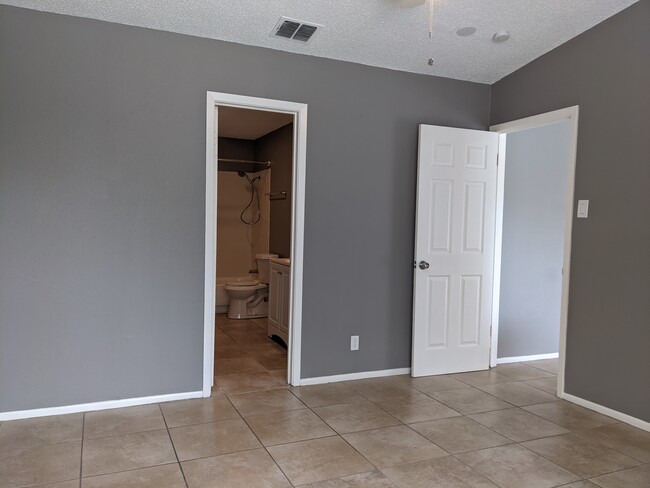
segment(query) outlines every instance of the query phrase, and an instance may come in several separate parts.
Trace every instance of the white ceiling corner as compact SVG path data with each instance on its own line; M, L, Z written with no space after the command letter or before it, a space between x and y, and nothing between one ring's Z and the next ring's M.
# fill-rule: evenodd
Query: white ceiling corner
M391 69L491 84L540 56L636 2L631 0L436 0L432 40L428 36L428 6L424 5L400 9L401 0L162 0L0 0L3 4L119 23L352 62ZM324 25L323 29L307 44L273 37L269 35L281 16ZM509 30L511 39L503 44L492 43L492 34L501 29ZM472 36L463 38L456 35L456 29L473 25L478 31ZM432 67L426 65L429 58L435 59Z

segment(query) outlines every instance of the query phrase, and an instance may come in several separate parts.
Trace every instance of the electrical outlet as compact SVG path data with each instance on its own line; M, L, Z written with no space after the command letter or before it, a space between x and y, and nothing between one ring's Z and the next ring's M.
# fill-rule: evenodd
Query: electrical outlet
M351 351L355 351L359 349L359 336L357 335L355 336L351 336L350 349Z

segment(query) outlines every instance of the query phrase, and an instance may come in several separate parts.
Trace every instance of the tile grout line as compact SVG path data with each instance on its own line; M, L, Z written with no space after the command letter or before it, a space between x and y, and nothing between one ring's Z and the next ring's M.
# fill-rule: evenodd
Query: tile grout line
M581 431L588 431L593 430L610 425L615 425L622 422L615 422L582 429L574 429L563 426L541 416L533 412L528 411L522 407L516 407L539 418L568 431L567 433L527 440L521 442L526 442L552 437L556 437L561 435L574 434L588 442L592 442L601 446L612 450L628 458L638 461L643 465L643 461L633 456L622 452L617 449L593 440L582 437L579 433ZM537 404L525 405L526 406L531 406L560 402L564 401L557 396L557 401L551 402L545 402ZM611 418L605 415L594 412L596 414ZM575 405L580 408L585 408L578 405ZM593 412L587 408L588 412Z
M588 478L584 478L584 480L590 481L599 477L613 474L632 469L642 468L646 466L650 466L650 463L646 463L642 462L638 465L620 469L606 473L596 475Z
M606 475L644 465L643 462L633 457L620 452L603 444L587 439L582 440L596 444L601 447L612 450L618 454L638 462L641 464L625 468L617 469L603 473L588 477L583 477L567 468L560 466L542 454L535 451L519 443L518 444L522 447L539 456L559 467L568 471L578 477L582 480L588 480L588 479ZM577 435L575 431L570 431L569 433L552 436L546 438L565 436L571 434ZM545 438L535 439L533 440L540 440ZM526 442L532 442L530 441L523 441Z
M342 434L337 431L324 419L314 411L310 408L313 414L315 415L335 432L336 436L340 437L341 439L372 466L377 470L381 470L376 465L360 452L345 439ZM399 422L402 422L398 419L395 419ZM383 411L389 415L388 412ZM373 428L368 430L374 430ZM361 432L366 432L364 431L358 431ZM379 406L378 408L382 409ZM330 478L333 479L335 478ZM328 480L323 480L326 481Z
M288 476L281 467L276 461L271 454L267 448L259 438L253 429L243 416L231 401L225 393L224 395L233 408L236 410L242 420L247 426L251 432L255 437L259 443L261 447L271 459L276 467L278 468L287 481L292 487L295 486Z
M621 455L631 459L640 463L636 466L642 466L645 464L649 464L644 461L629 454L619 451L618 449L588 438L581 436L579 430L572 430L568 429L570 434L575 434L586 442L599 445L600 446L615 452ZM606 424L604 425L600 425L597 427L592 427L588 429L580 429L584 431L587 430L591 430L598 429L602 427L606 427L609 425L617 425L615 424ZM619 424L622 422L616 422ZM566 433L561 435L567 435Z
M489 478L478 471L458 457L458 455L463 454L467 454L465 453L458 453L456 454L451 454L451 456L469 469L481 476L485 479L492 483L493 483L500 488L505 488L494 480L490 478ZM483 448L485 449L480 449L476 451L468 451L471 452L476 452L487 449L492 449L490 448Z
M130 431L122 433L92 437L89 437L88 440L95 440L106 439L116 437L129 435L136 434L153 432L158 431L165 430L164 426L163 428L158 428L142 430ZM160 404L148 404L143 406L156 406ZM125 408L137 408L141 406L136 406L134 407L122 407ZM113 410L122 410L120 408ZM56 444L62 444L66 442L64 442ZM91 411L87 413L92 413Z
M179 463L176 461L172 461L170 462L166 462L161 464L157 464L149 466L130 468L118 471L114 471L105 473L100 473L87 476L83 479L89 480L95 478L100 478L106 476L111 476L119 474L134 472L154 468L165 466L170 466ZM42 485L29 485L29 488L37 488ZM19 487L22 488L28 488L26 487ZM45 483L46 485L49 483Z
M522 362L520 361L516 363L503 363L506 364L520 364L531 367L550 374L557 376L558 373L545 370L544 369L534 365L530 364L531 362L540 361L548 361L548 359L544 360L545 359L539 359L541 360L537 360ZM555 361L559 358L554 358Z
M586 479L574 472L557 464L543 455L534 451L526 446L522 444L517 444L519 445L523 448L526 449L533 454L538 456L549 462L554 465L576 476L581 480L585 480ZM567 434L563 434L561 435L565 435Z
M514 380L501 383L495 385L518 383L529 387L546 394L553 396L556 400L539 402L518 406L491 393L484 390L477 386L467 384L478 391L487 394L498 400L511 405L509 407L481 412L468 413L466 414L460 413L464 416L493 412L510 408L518 408L522 409L523 407L548 403L553 403L557 401L561 401L561 399L554 394L549 393L530 385L526 385L523 381L532 381L530 380L516 381ZM453 407L442 400L438 399L427 393L423 392L422 393L439 402L442 403L448 407L453 409ZM457 391L455 390L440 390L443 391ZM481 385L484 386L496 386L494 385Z
M184 483L186 488L189 488L188 482L184 472L184 470L177 453L175 445L172 438L161 404L159 403L158 405L160 413L163 419L164 425L165 423L165 428L177 461L177 465L178 465L182 475Z

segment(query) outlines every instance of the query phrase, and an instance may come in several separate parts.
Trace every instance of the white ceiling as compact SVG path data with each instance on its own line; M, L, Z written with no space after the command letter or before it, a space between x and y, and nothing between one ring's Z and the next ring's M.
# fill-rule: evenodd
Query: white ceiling
M223 106L218 107L218 133L219 137L225 137L249 140L256 140L265 135L290 123L293 121L293 115L281 113L254 110Z
M428 7L400 8L400 0L84 0L0 0L4 4L222 40L406 71L486 83L493 83L531 61L632 4L638 0L435 0L435 17L432 40L428 36ZM271 37L270 33L282 15L324 26L307 45L294 41ZM494 44L490 38L499 29L509 29L512 38L504 44ZM470 37L461 38L456 35L456 29L467 26L477 27L477 33ZM426 61L431 57L436 61L430 68Z

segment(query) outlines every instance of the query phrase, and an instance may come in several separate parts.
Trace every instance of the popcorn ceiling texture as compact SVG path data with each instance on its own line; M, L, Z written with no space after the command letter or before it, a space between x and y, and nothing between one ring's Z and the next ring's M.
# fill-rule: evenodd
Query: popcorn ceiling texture
M637 0L436 0L433 39L428 38L428 5L422 5L407 9L399 8L399 0L160 0L0 0L3 4L215 39L405 71L491 84L632 4ZM309 44L272 37L270 33L281 16L325 25ZM492 43L492 35L499 29L510 30L511 40L499 45ZM463 38L457 36L454 31L467 25L478 28L475 35ZM431 67L426 64L431 56L435 61Z

